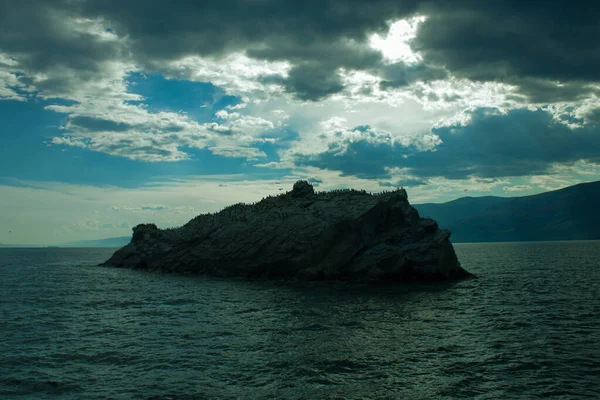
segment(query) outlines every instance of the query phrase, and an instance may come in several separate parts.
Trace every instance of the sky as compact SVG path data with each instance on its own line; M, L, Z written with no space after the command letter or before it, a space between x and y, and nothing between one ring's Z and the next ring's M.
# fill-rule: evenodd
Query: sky
M133 225L153 221L160 227L179 226L200 213L216 211L235 202L253 202L290 189L296 180L308 179L319 191L350 187L375 192L404 186L412 203L442 202L465 196L521 196L600 179L600 7L577 1L525 2L521 1L429 0L202 0L19 0L0 0L0 243L47 244L130 235Z

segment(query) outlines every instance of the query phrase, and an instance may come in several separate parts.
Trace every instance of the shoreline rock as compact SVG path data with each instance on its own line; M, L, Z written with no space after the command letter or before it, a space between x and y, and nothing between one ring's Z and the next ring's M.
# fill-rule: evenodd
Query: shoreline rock
M269 196L254 204L234 204L217 213L199 215L181 227L161 230L154 224L141 224L133 228L133 237L129 244L116 251L112 257L100 265L226 277L271 278L293 278L303 280L381 281L425 281L467 278L473 276L460 266L446 230L439 229L436 222L427 218L420 218L418 212L409 203L404 189L376 194L353 190L345 190L317 193L307 181L298 181L290 192L277 196Z

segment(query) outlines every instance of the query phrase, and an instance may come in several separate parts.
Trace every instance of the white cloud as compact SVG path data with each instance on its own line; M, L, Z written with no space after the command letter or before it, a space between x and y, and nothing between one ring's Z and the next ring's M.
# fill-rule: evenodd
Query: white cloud
M529 185L515 185L513 186L504 186L503 189L504 191L511 192L517 192L530 190L533 188Z
M57 112L68 114L69 118L64 126L65 136L52 138L52 144L82 147L91 150L142 161L179 161L189 159L190 155L180 149L184 146L195 148L207 148L215 154L230 157L244 157L250 159L263 157L264 153L252 146L265 140L261 135L275 128L274 122L264 118L221 110L215 115L221 120L217 122L201 123L193 120L185 113L163 112L150 112L142 105L125 103L132 97L125 94L88 99L73 105L49 105L46 109ZM143 100L140 96L135 95L132 99ZM282 115L275 115L275 120L280 119ZM122 90L127 90L123 85Z
M271 162L254 164L255 167L264 168L275 169L273 170L282 169L294 168L294 163L290 161L276 162L273 161Z
M140 206L135 207L129 206L111 206L110 209L111 211L120 212L125 212L148 211L164 211L172 209L170 206L159 204L145 204Z
M409 88L410 96L421 103L425 110L460 110L472 108L490 107L507 109L522 107L524 103L516 100L515 95L517 87L503 83L489 82L475 82L464 79L451 77L444 80L438 80L426 83L421 82L417 82Z
M18 62L10 57L6 54L0 52L0 100L26 101L27 97L18 92L21 91L27 91L29 90L28 86L23 84L19 81L15 71L18 71Z
M248 160L254 160L267 156L264 152L256 148L251 147L247 147L231 144L233 145L224 145L209 147L209 149L213 154L226 157L238 157L245 158Z
M26 101L27 98L13 89L20 86L17 80L16 76L8 72L0 70L0 101L3 100Z
M283 91L280 85L265 82L263 78L276 75L286 77L291 67L290 63L280 61L274 62L252 59L241 53L235 53L219 58L204 58L196 56L185 57L179 60L160 64L155 66L169 77L201 82L210 82L214 85L225 89L228 94L237 96L248 97L256 102L274 95L280 95Z
M532 184L542 188L545 190L555 190L570 186L579 182L574 182L566 176L561 176L541 175L539 176L534 176L530 177L530 181Z
M537 175L529 177L529 181L531 185L539 188L545 191L550 190L555 190L581 183L597 180L600 175L600 165L584 161L579 161L570 165L558 164L554 165L547 175Z

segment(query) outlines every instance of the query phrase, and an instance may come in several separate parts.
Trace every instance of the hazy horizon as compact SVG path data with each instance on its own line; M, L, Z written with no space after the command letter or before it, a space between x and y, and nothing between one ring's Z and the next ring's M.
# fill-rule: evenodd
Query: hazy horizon
M0 241L0 245L30 245L36 247L53 246L82 241L100 241L106 239L110 239L124 237L131 237L131 228L136 225L132 225L129 229L128 233L116 236L93 236L93 234L84 238L77 238L73 240L50 242L4 242ZM209 212L219 211L223 208L235 203L235 202L228 203L224 202L224 206L220 208L191 215L187 220L183 221L179 224L171 225L165 225L157 224L161 228L165 228L183 225L190 219L197 215ZM139 223L153 223L157 222L151 218L157 215L154 213L148 215L149 219L139 221ZM468 196L455 197L450 199L431 203L444 203ZM377 191L391 190L395 189L390 187L391 188L381 188ZM499 196L502 197L521 197L517 195L509 196L511 195ZM272 195L282 193L282 191L277 191L277 193L268 193ZM9 235L9 239L12 237L12 231ZM144 211L152 211L149 206L149 209ZM419 203L410 202L414 205ZM258 197L255 201L260 200ZM409 201L410 199L410 192L409 194Z
M535 194L524 196L464 196L447 201L438 203L434 202L428 203L412 203L418 210L421 216L432 218L437 221L441 228L448 229L452 232L454 228L444 225L450 222L446 220L449 213L451 214L455 212L450 208L437 210L442 213L439 215L432 215L433 210L427 206L436 205L446 205L450 206L455 200L466 199L479 199L483 200L489 198L513 199L520 198L526 199ZM71 241L51 243L46 242L30 243L4 243L0 242L0 246L9 247L13 245L17 247L27 247L25 246L37 247L58 246L67 247L74 244L78 247L86 247L81 245L82 243L91 244L89 247L96 247L100 242L111 241L118 239L131 238L131 231L127 234L122 236L114 237L99 236ZM453 236L453 242L458 243L481 243L490 242L505 243L529 241L532 242L561 241L573 241L600 240L595 238L579 239L581 238L574 239L569 237L573 232L568 230L564 232L565 236L558 239L496 240L487 239L482 241L474 241L456 240L456 236ZM554 194L565 193L568 197L573 195L573 186L581 187L580 184L570 186L569 192L564 192L560 190L555 190L536 194L557 192ZM550 224L557 222L552 220L553 216L546 210L547 216L545 224ZM594 189L600 182L586 182L596 186L586 186L592 189L592 194ZM119 247L125 244L120 242L118 245L107 246L103 242L101 247ZM463 218L470 213L467 211L467 215L455 215L454 218ZM588 198L587 203L594 204L594 198ZM543 205L546 200L539 199L538 205ZM505 222L506 215L500 215L499 218ZM152 223L155 221L147 220L139 223ZM565 210L554 210L564 215ZM491 208L491 213L498 213ZM488 205L493 207L495 201ZM543 237L543 232L540 230L539 234ZM168 226L157 226L162 229ZM573 217L572 220L574 223L577 218ZM394 190L389 188L383 191ZM189 221L184 221L180 226ZM427 207L427 209L423 209L420 207ZM582 198L587 198L584 194ZM279 194L285 193L280 191ZM509 209L506 212L510 213Z

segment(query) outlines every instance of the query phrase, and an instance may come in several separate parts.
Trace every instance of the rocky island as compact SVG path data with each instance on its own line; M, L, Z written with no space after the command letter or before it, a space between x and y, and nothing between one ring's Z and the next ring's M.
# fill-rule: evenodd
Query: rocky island
M153 224L141 224L134 228L131 242L114 253L112 257L102 265L226 277L271 278L294 278L304 280L374 280L391 281L444 280L464 278L472 276L461 267L449 238L451 233L440 229L434 220L420 217L416 209L409 205L405 189L375 194L354 190L342 190L316 193L308 181L297 181L292 191L276 196L270 196L254 204L234 204L217 213L199 215L181 227L169 229L159 229Z

